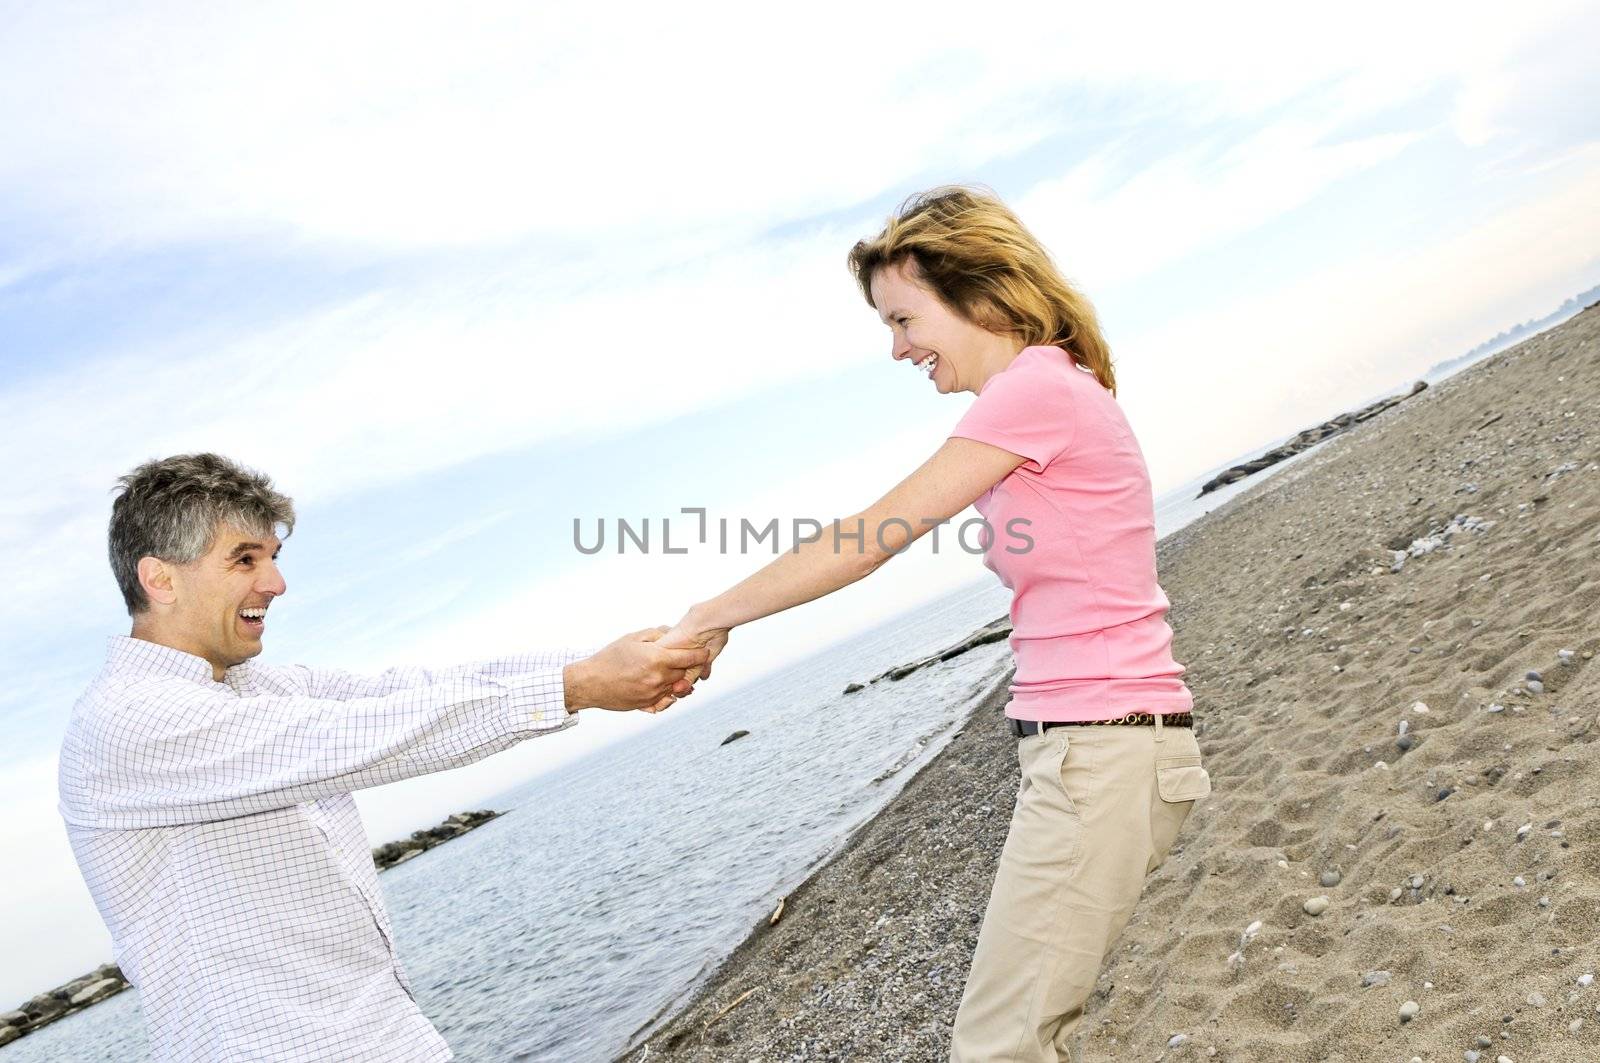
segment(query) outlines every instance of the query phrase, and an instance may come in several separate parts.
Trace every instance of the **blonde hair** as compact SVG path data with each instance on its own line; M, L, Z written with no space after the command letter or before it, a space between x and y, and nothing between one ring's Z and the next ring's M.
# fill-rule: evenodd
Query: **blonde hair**
M858 241L849 253L849 265L869 305L874 305L870 285L877 270L911 262L915 274L945 305L975 325L998 333L1014 335L1026 346L1059 346L1092 372L1101 385L1116 395L1115 376L1110 351L1091 303L1065 280L1042 245L992 192L964 186L942 186L906 199L875 238Z

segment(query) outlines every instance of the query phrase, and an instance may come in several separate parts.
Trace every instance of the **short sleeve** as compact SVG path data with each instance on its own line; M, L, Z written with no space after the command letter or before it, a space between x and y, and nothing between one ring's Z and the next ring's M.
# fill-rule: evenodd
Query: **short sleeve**
M1023 467L1038 474L1070 446L1076 423L1071 381L1063 375L1074 370L1066 353L1054 348L1028 348L1018 355L1012 365L989 380L949 436L974 439L1026 458Z

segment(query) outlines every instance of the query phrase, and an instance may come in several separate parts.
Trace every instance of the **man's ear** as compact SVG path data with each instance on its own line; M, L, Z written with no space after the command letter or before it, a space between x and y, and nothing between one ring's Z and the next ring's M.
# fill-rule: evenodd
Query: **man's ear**
M140 585L151 602L169 606L175 601L176 597L171 566L160 559L152 556L145 556L139 560L137 569Z

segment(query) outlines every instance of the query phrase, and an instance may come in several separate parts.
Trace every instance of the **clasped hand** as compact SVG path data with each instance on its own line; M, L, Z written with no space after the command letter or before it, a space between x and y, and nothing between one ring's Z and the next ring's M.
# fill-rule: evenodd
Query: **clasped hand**
M568 666L564 674L567 708L572 711L591 707L617 711L641 711L657 714L691 693L696 682L710 675L711 662L728 642L726 629L685 630L681 622L677 628L662 626L638 630L615 640L593 656Z
M693 609L679 622L661 636L660 641L663 646L702 648L707 652L708 658L704 664L687 670L686 677L691 683L711 676L711 664L727 644L730 629L711 625L699 618Z

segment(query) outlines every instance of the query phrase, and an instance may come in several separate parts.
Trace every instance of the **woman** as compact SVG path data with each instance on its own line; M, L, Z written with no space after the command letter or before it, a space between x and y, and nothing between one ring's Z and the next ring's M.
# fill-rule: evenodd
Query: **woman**
M1090 304L1065 282L1041 245L999 199L955 186L909 199L876 237L856 243L848 260L867 300L893 334L893 359L916 364L942 393L971 392L978 397L931 459L866 510L842 521L844 538L804 544L713 599L694 606L661 642L702 644L719 654L732 628L817 598L863 578L934 526L974 504L986 520L985 562L1013 592L1011 641L1016 668L1006 715L1018 742L1021 787L953 1032L952 1061L1063 1060L1104 956L1132 914L1145 876L1162 862L1196 800L1211 792L1188 714L1193 700L1171 655L1167 599L1156 581L1152 493L1143 456L1117 403L1110 354Z

